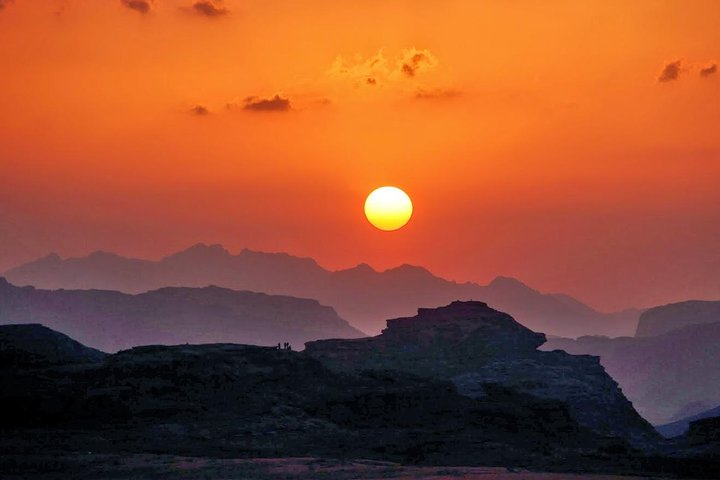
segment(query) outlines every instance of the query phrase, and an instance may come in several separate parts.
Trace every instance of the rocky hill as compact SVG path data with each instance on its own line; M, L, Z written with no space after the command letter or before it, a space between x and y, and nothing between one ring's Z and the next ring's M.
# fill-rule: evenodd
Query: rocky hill
M387 320L387 327L380 336L353 340L320 340L306 344L306 353L338 371L352 372L367 369L392 369L452 381L460 393L473 398L483 398L487 393L486 384L495 384L537 397L565 402L580 424L601 435L621 437L639 446L657 440L658 434L634 409L613 380L604 370L596 357L570 355L564 352L541 352L536 349L545 342L545 335L525 328L507 314L495 310L480 302L458 302L436 309L420 309L415 317Z
M215 285L228 288L315 299L336 309L340 316L364 332L375 334L383 328L383 319L411 315L418 306L436 307L454 300L481 300L502 311L508 312L525 325L534 330L567 337L594 334L617 336L634 334L639 311L632 310L609 314L598 312L569 296L541 293L512 278L499 277L487 285L452 282L436 276L424 268L405 264L379 273L365 263L346 270L330 271L319 266L313 259L296 257L282 253L267 253L244 250L237 254L232 254L219 245L198 244L157 261L133 259L106 252L96 252L86 257L63 259L53 254L10 270L4 274L14 284L50 289L96 289L115 290L127 293L140 293L168 286L200 287Z
M676 303L650 308L640 315L637 329L635 337L643 337L659 335L691 325L720 322L720 301L702 301L697 300Z
M49 451L146 452L201 456L268 457L307 455L374 459L441 465L513 465L561 468L563 460L579 466L583 455L603 456L602 451L629 452L621 441L603 439L577 424L563 402L542 399L496 385L487 385L485 396L476 399L458 394L451 382L388 371L344 375L333 373L316 360L301 353L264 347L219 344L137 347L82 366L23 369L0 368L3 385L0 396L2 406L0 452L11 455L47 440ZM42 427L43 435L33 433Z
M608 373L618 382L626 396L631 400L638 411L654 424L665 424L696 414L716 406L720 399L720 323L692 325L660 335L649 337L625 337L617 338L595 337L583 337L576 339L552 338L541 348L547 350L560 349L572 354L584 354L597 355Z
M364 335L338 316L332 308L321 305L315 300L272 295L214 287L194 288L165 288L135 295L113 291L91 290L42 290L31 287L17 287L0 278L0 324L40 323L68 334L85 344L109 352L144 344L169 344L231 342L266 345L288 342L300 349L304 342L320 338L359 337Z
M38 366L94 362L102 359L107 355L100 351L87 347L65 335L38 324L21 324L19 325L0 325L0 364L18 367L34 365Z

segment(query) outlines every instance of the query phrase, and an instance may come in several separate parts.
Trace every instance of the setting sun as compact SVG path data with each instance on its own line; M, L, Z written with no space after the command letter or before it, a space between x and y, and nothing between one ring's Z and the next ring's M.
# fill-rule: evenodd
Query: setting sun
M402 190L398 188L390 186L385 186L377 189L370 193L366 199L364 208L366 217L371 224L380 230L389 231L397 230L407 224L413 212L413 208L412 203L408 195Z

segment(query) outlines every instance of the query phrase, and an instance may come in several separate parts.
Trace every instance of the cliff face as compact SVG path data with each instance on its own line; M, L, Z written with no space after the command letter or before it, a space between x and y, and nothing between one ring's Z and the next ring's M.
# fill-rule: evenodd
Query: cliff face
M386 329L377 337L353 340L324 340L306 343L306 353L320 360L333 369L343 371L355 371L367 369L393 369L452 380L459 392L469 397L482 398L490 385L500 385L537 397L565 402L578 423L600 434L621 437L638 445L656 440L658 436L649 423L642 419L622 393L617 384L604 370L597 357L571 355L561 351L541 352L536 349L545 342L545 335L525 328L508 315L497 311L480 302L454 302L447 306L435 309L420 309L416 317L388 320Z

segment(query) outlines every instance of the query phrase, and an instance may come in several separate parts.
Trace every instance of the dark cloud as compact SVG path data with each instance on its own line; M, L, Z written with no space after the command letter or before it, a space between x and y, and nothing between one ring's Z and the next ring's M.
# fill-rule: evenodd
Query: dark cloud
M449 99L454 98L460 96L460 91L453 89L442 89L438 88L429 90L425 89L419 89L415 94L416 99L424 100L445 99Z
M290 103L289 99L283 98L279 95L276 95L269 99L260 98L252 96L245 99L245 104L243 108L246 110L257 111L286 111L290 110Z
M677 60L669 63L664 66L658 78L658 82L667 82L677 80L682 70L681 69L682 60Z
M216 17L225 15L230 12L226 8L221 6L216 2L212 0L199 0L194 3L192 7L195 12L209 17Z
M0 0L0 10L2 10L14 2L14 0Z
M431 68L437 64L437 61L433 55L427 50L419 50L412 49L405 51L403 57L399 63L400 72L407 77L414 77L421 70Z
M121 3L128 8L144 14L149 12L151 8L150 0L121 0Z
M701 77L706 77L710 76L714 74L718 71L718 65L714 63L710 65L701 69L699 73Z
M423 62L427 62L427 56L423 53L419 52L414 54L406 61L402 63L401 69L402 73L407 76L411 77L415 76L416 73L420 66Z
M377 84L377 80L373 77L369 77L366 79L366 83L369 85L375 85Z
M209 110L205 106L201 105L195 105L190 111L192 114L200 116L204 116L210 114Z

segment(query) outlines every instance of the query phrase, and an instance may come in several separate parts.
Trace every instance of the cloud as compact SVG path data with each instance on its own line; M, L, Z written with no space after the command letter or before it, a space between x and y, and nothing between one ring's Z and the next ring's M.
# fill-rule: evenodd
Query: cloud
M270 111L287 111L291 109L289 99L281 97L280 95L276 95L269 99L252 96L245 99L243 109L253 111L265 112Z
M366 58L358 54L349 58L339 55L328 70L328 75L332 77L351 81L356 86L382 86L392 82L400 82L412 79L422 73L434 69L438 64L436 57L427 49L419 50L415 48L404 49L392 62L386 58L382 49L375 55Z
M150 0L121 0L121 3L128 8L144 14L149 12L151 8Z
M6 7L15 2L13 1L15 0L0 0L0 10L2 10Z
M436 100L449 99L457 97L461 95L460 91L453 89L446 89L437 88L433 89L418 89L415 94L415 98L421 100Z
M205 116L209 114L210 113L207 107L206 107L202 105L197 105L193 107L192 107L190 111L192 114L200 116Z
M213 0L199 0L194 3L192 7L195 12L202 15L209 17L217 17L225 15L229 13L228 9L219 5L219 3Z
M401 74L407 77L415 77L418 73L432 69L439 63L429 50L419 50L412 48L404 51L398 65L399 70Z
M678 79L681 72L682 59L669 63L664 66L658 78L658 82L666 82L673 81Z
M376 54L367 58L357 55L350 59L345 58L341 55L337 56L335 60L328 71L328 74L333 77L348 79L357 83L372 86L377 85L379 80L388 76L389 72L388 63L384 55L382 49Z
M708 77L714 74L718 71L718 64L714 63L706 67L702 68L701 68L699 73L701 77Z

